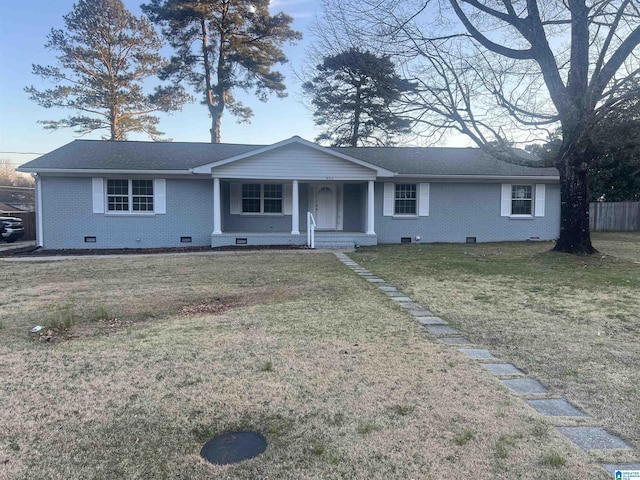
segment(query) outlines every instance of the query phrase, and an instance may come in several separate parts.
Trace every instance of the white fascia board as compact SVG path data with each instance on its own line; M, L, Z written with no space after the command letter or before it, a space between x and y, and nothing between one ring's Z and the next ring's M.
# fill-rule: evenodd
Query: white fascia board
M131 175L193 175L192 171L186 170L134 170L112 169L66 169L44 168L40 168L26 169L18 168L17 171L28 173L43 173L66 174L88 174L111 175L118 175L122 174Z
M332 150L301 138L302 137L295 136L286 140L263 147L232 157L220 161L207 164L191 169L194 173L211 173L212 168L218 167L230 163L240 160L258 155L290 144L297 143L332 156L370 169L375 171L377 175L382 177L393 176L394 172L385 169L350 156Z
M420 178L438 180L476 180L499 181L535 181L558 182L560 178L559 176L544 176L540 175L536 176L535 175L527 176L509 176L487 175L435 175L413 174L397 174L396 177L405 178Z

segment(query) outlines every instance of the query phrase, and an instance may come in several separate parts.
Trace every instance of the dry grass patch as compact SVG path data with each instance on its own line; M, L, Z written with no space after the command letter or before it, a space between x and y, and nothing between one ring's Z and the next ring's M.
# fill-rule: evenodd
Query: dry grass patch
M435 343L417 323L372 285L345 269L332 255L259 253L222 256L82 260L51 264L3 264L2 280L19 279L0 295L0 302L13 305L0 336L0 367L3 373L0 403L12 406L0 410L0 477L26 479L143 478L332 479L447 478L512 479L608 478L587 456L552 429L541 435L540 420L477 365L454 350ZM53 307L67 304L71 296L78 317L148 318L120 331L50 344L34 342L26 331ZM219 432L252 429L265 434L270 444L264 455L237 465L218 467L207 464L197 455L204 441ZM240 304L224 312L197 311L212 298L236 298ZM565 466L546 465L543 458L551 450L566 457ZM512 439L504 455L497 456L494 447L503 437ZM86 288L80 293L60 283L65 277ZM181 314L181 308L193 304L196 311ZM44 303L36 291L48 298Z
M521 243L458 245L386 246L366 249L353 257L368 268L395 283L457 326L476 343L489 347L501 357L538 378L556 393L563 395L630 441L640 446L640 355L640 264L640 234L594 234L594 243L602 254L580 257L550 252L551 243L533 244Z

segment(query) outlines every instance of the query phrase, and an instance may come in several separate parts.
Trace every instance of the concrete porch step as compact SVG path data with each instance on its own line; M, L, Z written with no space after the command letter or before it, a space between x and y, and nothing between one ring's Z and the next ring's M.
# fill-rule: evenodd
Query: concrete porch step
M355 247L356 241L353 234L347 233L348 234L333 232L315 232L315 248L347 248L351 249Z

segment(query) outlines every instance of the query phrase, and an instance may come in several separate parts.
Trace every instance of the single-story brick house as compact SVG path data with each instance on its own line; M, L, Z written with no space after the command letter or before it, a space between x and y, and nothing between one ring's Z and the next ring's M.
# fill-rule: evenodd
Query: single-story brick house
M346 246L409 242L523 241L556 239L559 233L560 205L559 176L555 168L534 168L503 162L475 148L365 147L324 147L297 137L271 145L214 144L167 142L116 142L89 140L75 141L21 166L19 170L32 173L36 177L38 245L48 249L76 248L142 248L190 246L267 245L306 245L310 226L315 222L316 246Z

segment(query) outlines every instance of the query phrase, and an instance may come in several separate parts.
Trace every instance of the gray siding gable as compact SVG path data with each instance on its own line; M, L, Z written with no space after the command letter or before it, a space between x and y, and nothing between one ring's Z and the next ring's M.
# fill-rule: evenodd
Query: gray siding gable
M285 146L219 166L211 169L213 175L226 178L255 179L288 179L311 180L331 180L335 179L346 180L376 180L376 171L372 169L315 149L296 143L292 143Z

